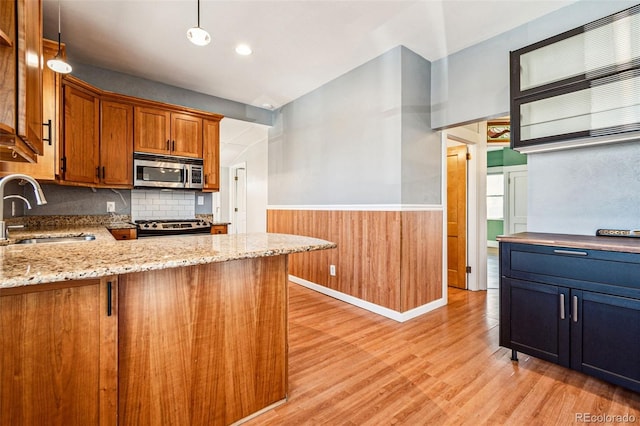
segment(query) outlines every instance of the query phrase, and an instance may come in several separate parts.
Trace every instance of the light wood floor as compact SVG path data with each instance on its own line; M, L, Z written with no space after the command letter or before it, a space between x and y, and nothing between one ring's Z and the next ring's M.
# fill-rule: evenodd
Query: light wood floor
M509 361L510 351L498 346L497 290L474 292L450 289L450 305L402 324L373 314L294 284L290 284L290 389L288 402L246 423L252 425L428 425L455 424L563 425L576 423L576 413L635 416L635 423L640 425L640 395L538 359L521 354L519 364Z

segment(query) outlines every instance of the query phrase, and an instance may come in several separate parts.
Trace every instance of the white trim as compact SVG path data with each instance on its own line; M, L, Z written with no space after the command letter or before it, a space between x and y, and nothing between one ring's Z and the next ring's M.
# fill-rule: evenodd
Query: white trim
M447 245L448 219L446 209L443 209L444 212L442 216L442 244L441 248L442 266L442 272L441 276L442 282L442 293L445 305L448 303L448 266ZM447 157L448 135L444 132L440 132L441 142L441 198L443 206L447 206Z
M434 204L357 204L353 205L268 205L267 210L317 210L340 211L444 211L444 205Z
M498 241L494 241L488 240L487 243L487 247L495 248L499 248L499 243Z
M442 294L446 296L426 304L402 313L355 297L329 288L303 279L289 274L289 280L297 284L326 295L377 314L402 323L431 311L447 304L446 291Z

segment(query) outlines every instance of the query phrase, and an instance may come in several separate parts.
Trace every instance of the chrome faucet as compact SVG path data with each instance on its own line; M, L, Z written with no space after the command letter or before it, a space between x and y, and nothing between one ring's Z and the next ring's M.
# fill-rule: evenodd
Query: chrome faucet
M45 196L38 182L30 176L22 174L11 174L0 180L0 240L5 240L7 237L6 225L4 219L4 202L5 198L4 194L6 184L10 181L15 180L22 180L31 184L33 187L37 205L42 205L47 203ZM12 196L8 196L6 198L16 198ZM30 208L28 201L26 205Z

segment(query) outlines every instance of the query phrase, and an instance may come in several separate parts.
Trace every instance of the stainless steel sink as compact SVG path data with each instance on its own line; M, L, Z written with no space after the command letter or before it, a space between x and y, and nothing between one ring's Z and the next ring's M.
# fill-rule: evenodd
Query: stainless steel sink
M33 238L21 240L16 242L16 244L56 243L74 242L89 241L95 240L95 235L90 235L74 236L61 236L43 237Z

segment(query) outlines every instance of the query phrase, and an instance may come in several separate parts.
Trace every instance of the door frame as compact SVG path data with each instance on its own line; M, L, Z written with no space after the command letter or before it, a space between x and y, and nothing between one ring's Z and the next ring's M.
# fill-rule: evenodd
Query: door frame
M528 164L521 164L523 165L503 166L504 184L504 233L506 234L511 233L509 228L511 224L512 219L510 207L510 188L511 184L509 181L509 173L516 172L528 172Z
M446 148L448 139L467 144L471 159L468 163L467 196L467 263L471 270L467 277L467 290L476 291L487 289L487 237L486 190L487 158L486 127L486 121L471 123L478 127L471 130L470 125L447 129L441 131L441 142L443 146L443 163L446 171ZM446 230L446 211L447 201L446 197L447 177L443 171L443 185L442 189L443 207L445 208L444 225ZM446 247L446 232L443 232L443 247ZM444 256L446 265L446 250Z

